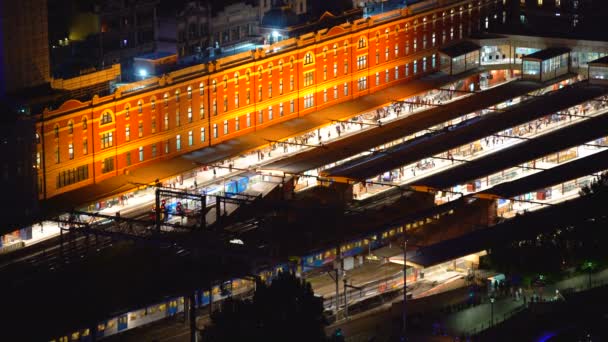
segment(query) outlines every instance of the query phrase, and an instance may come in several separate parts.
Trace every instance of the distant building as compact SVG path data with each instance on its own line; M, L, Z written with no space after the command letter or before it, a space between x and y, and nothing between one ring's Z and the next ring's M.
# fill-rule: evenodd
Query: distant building
M302 22L289 7L285 6L284 7L276 8L266 13L260 27L260 33L263 37L266 43L271 44L286 39L299 36L309 32L315 32L322 29L327 29L360 19L363 15L363 9L359 8L348 10L335 15L329 12L323 13L318 19Z
M47 5L47 0L21 0L17 1L2 1L0 7L0 31L1 35L0 50L0 57L2 61L0 65L0 98L9 93L15 92L21 89L39 86L49 82L50 76L50 66L48 40Z
M238 48L241 44L256 43L259 39L259 11L256 5L245 1L229 4L219 3L215 5L209 2L189 1L181 7L168 6L160 10L157 50L161 52L176 52L179 58L190 56L212 56L230 48Z
M121 64L123 76L135 80L131 69L133 57L155 51L156 20L156 6L160 0L93 0L89 1L69 0L48 0L52 3L49 13L50 18L51 38L52 74L57 78L70 78L94 70L100 70L115 64Z

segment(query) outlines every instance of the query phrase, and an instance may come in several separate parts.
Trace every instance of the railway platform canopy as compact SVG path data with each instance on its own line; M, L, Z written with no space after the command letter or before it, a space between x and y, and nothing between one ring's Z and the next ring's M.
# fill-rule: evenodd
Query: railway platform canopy
M570 49L563 47L556 47L542 50L536 52L525 56L522 59L522 79L545 81L553 79L569 72Z
M288 158L282 159L264 166L264 170L279 170L286 173L299 174L323 167L358 154L403 138L434 126L457 118L469 113L484 109L504 102L542 89L543 85L535 82L523 81L512 81L471 95L421 112L408 117L385 124L379 128L362 132L356 135L341 139L325 145L323 149L313 149Z
M590 100L606 94L607 88L586 84L575 84L523 103L511 107L503 112L495 112L467 125L456 129L437 133L429 137L421 136L418 141L412 140L392 147L386 150L381 154L372 155L352 160L333 168L324 171L322 176L334 178L357 180L369 179L385 172L432 156L494 134L501 131L539 118ZM424 139L424 144L418 143Z
M465 235L407 252L408 263L415 264L426 268L488 249L496 245L519 239L531 238L545 229L555 227L548 222L566 222L565 220L584 217L591 206L585 204L586 199L580 198L556 205L548 205L540 210L530 212L501 222L491 227L480 229ZM510 182L501 184L484 192L491 196L498 196L504 198L509 198L523 194L541 190L556 185L569 183L582 177L595 174L608 169L608 150L579 160L564 164L552 169ZM547 224L538 224L542 222Z
M605 56L588 63L588 70L589 80L591 83L608 85L608 56Z
M450 75L456 75L466 71L479 67L480 63L480 53L481 47L478 45L470 41L463 41L456 44L443 48L439 49L440 58L443 72Z
M472 162L462 164L446 170L415 181L411 185L422 185L437 189L443 189L447 188L496 173L541 157L555 153L604 137L608 135L608 113L592 118L533 139L520 143L490 154Z
M481 193L504 198L510 198L530 192L544 189L589 175L596 175L608 169L608 151L603 151L596 154L554 167L554 168L530 175L510 182L502 183L484 191Z

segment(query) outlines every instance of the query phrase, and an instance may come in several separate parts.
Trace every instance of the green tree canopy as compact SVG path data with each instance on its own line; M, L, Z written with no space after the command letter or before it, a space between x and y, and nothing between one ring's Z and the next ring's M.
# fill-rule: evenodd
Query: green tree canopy
M306 342L325 341L324 329L326 321L323 315L324 308L322 298L316 297L309 283L296 277L293 273L279 273L269 286L258 281L253 300L238 300L228 299L223 303L221 311L214 312L211 316L212 324L204 330L204 340L209 341L299 341Z

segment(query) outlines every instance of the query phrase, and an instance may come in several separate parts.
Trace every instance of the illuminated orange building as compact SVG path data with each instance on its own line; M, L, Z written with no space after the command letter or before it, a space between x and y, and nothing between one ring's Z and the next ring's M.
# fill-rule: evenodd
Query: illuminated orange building
M37 126L37 158L39 198L43 199L118 175L136 167L216 144L252 131L308 114L322 108L353 99L440 69L437 48L461 39L480 28L480 23L502 6L502 0L431 0L410 7L282 41L264 48L219 59L213 62L185 68L161 77L148 79L119 88L114 94L104 97L95 96L88 102L69 100L56 109L40 114Z

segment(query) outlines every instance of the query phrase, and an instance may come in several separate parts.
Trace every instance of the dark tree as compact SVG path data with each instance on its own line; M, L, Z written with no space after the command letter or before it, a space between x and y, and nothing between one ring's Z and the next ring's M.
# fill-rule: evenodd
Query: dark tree
M223 303L221 312L217 311L211 315L212 324L204 330L204 340L209 341L299 341L313 342L326 340L324 329L326 321L323 315L324 310L322 298L316 297L309 283L296 277L293 273L281 273L268 287L265 283L258 282L253 300L228 300Z

